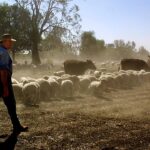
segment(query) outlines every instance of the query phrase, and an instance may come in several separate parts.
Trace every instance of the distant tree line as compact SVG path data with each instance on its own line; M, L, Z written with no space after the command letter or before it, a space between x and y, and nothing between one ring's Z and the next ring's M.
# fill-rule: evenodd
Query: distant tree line
M124 40L116 40L112 43L110 44L106 44L104 40L96 39L94 32L90 31L85 31L87 32L83 32L81 36L81 40L80 55L84 57L96 58L100 60L110 59L116 60L124 58L139 58L146 59L149 55L149 51L147 50L142 46L138 49L136 49L136 43L133 41L129 41L125 42Z
M80 56L84 58L92 58L100 60L111 59L116 60L124 58L135 57L135 58L142 57L144 60L150 53L142 46L138 49L136 49L136 42L132 41L125 42L124 40L116 40L112 43L108 44L102 39L97 39L92 31L86 31L81 34L81 27L80 23L81 19L79 13L79 8L77 5L73 4L73 0L27 0L15 0L15 3L12 5L5 3L0 4L0 36L4 33L11 33L17 40L14 49L18 51L27 49L32 51L32 63L37 65L41 63L40 55L39 51L51 51L56 54L58 50L59 51L64 54L71 54L77 57Z

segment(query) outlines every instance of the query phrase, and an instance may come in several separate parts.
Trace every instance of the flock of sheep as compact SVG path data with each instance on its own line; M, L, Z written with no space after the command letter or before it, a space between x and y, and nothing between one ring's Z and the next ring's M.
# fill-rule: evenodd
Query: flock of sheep
M116 72L110 73L103 72L96 70L97 71L92 71L89 73L82 75L71 75L67 74L66 75L64 71L55 72L54 75L49 76L45 76L41 78L37 79L34 79L30 77L21 77L19 81L15 80L17 79L12 79L12 82L15 95L17 100L21 100L24 104L28 106L33 105L37 105L42 101L49 101L53 98L61 98L72 97L81 94L90 94L96 96L102 96L106 91L110 91L116 89L127 89L144 84L150 81L150 72L147 72L143 70L139 71L127 70L128 71L121 70Z

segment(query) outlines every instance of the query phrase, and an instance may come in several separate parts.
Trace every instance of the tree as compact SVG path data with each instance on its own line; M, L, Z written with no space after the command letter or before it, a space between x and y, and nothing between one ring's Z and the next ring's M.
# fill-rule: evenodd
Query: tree
M9 32L10 27L9 14L10 6L9 8L8 4L4 3L0 5L0 35L4 34L5 33Z
M141 46L139 49L138 54L141 56L143 56L147 58L150 54L149 54L148 50L146 50L144 46Z
M135 52L134 54L135 50L136 45L134 41L130 42L131 41L126 42L123 40L115 40L114 43L115 50L117 50L118 54L118 58L125 58L134 56Z
M15 0L17 5L22 8L26 9L30 11L31 19L31 23L30 21L31 27L31 34L32 54L32 63L35 64L40 64L41 62L38 49L38 46L41 41L41 37L44 36L45 36L50 33L53 29L56 26L64 29L66 33L66 35L75 34L79 33L80 25L79 26L80 18L80 17L78 13L79 9L77 5L71 5L71 1L74 1L72 0Z
M123 40L115 40L114 43L115 48L123 48L128 49L135 50L136 45L134 41L130 42L131 41L126 42Z
M16 5L9 6L8 4L4 3L0 5L0 35L4 34L5 33L11 33L15 39L16 39L20 42L16 42L14 46L13 55L13 59L15 62L15 52L14 50L31 49L31 44L29 39L30 37L29 33L31 28L30 27L30 15L29 11L26 10L22 8L20 8Z
M105 41L103 40L97 40L97 47L99 51L102 50L106 49L105 48Z
M81 55L86 56L92 56L97 54L97 40L94 35L94 32L89 31L87 32L83 32L81 36L81 50L80 48Z
M54 27L52 31L47 35L47 37L42 40L42 49L50 51L50 50L63 49L63 44L64 46L62 39L62 37L65 31L61 28L57 27Z
M9 5L4 3L5 4L0 5L0 33L1 35L5 33L10 33L17 39L19 39L19 43L18 41L15 46L16 48L14 49L27 49L29 48L31 44L30 43L29 37L30 26L29 21L30 23L30 15L28 11L18 7L16 5L10 6Z
M30 16L30 12L27 10L23 8L17 6L17 5L14 5L10 6L9 18L10 20L10 27L9 32L13 34L12 35L19 41L17 43L16 41L15 49L18 50L27 49L31 49L31 42L30 42L31 40L30 35L31 27L30 23L31 19Z

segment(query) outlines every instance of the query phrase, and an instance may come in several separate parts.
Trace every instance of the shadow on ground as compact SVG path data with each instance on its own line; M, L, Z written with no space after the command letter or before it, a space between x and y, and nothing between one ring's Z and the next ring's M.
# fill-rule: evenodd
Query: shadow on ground
M18 140L17 137L18 139L18 135L16 134L11 133L13 134L9 135L8 138L3 142L0 142L0 150L14 150L15 148L15 146ZM6 135L3 135L1 136L0 137L3 138L7 137Z

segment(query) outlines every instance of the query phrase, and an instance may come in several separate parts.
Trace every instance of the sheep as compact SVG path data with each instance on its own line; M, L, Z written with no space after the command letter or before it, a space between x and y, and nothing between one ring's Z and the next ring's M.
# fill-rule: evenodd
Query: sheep
M73 82L70 80L63 80L61 84L61 93L63 97L72 97L73 95Z
M21 77L20 80L21 83L23 83L23 85L27 83L34 82L36 81L36 79L29 77Z
M131 86L134 87L134 86L138 86L140 84L137 72L135 72L128 74L129 76L129 85L132 84Z
M101 76L102 72L96 70L94 73L94 75L97 79L98 78Z
M19 84L12 84L13 89L15 97L17 101L22 101L23 97L23 92L22 91L23 85L18 83Z
M48 77L50 76L46 75L42 77L44 78L42 79L48 80L50 78Z
M140 72L139 71L138 76L139 81L141 84L148 83L150 82L150 72L142 72L144 73Z
M55 72L54 75L57 76L61 77L61 76L65 74L65 72L63 71L57 71L59 72Z
M70 79L73 83L74 87L73 88L74 94L79 92L80 85L79 81L80 82L78 77L75 75L73 75L69 77L69 81Z
M28 79L25 77L21 77L20 80L20 82L24 84L29 83Z
M79 87L79 79L76 75L72 75L64 74L65 75L61 76L60 80L57 81L60 82L60 83L65 80L71 80L72 81L74 86L73 85L74 94L77 93L78 93L80 85Z
M23 100L24 98L23 103L27 106L33 106L39 104L40 100L40 85L36 82L31 82L26 84L25 84L22 89L23 95Z
M65 74L61 76L61 80L65 80L70 78L72 76L68 74Z
M59 97L60 95L60 86L59 82L54 79L50 78L49 77L48 81L50 85L50 89L51 93L50 92L50 97Z
M80 83L79 81L80 87L80 92L83 92L84 93L88 91L88 88L91 82L92 81L88 78L80 78Z
M41 79L37 79L36 81L40 86L40 99L44 101L48 101L51 97L51 92L50 85L49 81L46 80L42 78Z
M147 72L143 73L143 75L145 83L148 82L149 84L150 80L150 72Z
M98 81L98 79L93 75L84 75L82 76L78 76L79 79L87 78L88 79L92 82L93 81Z
M99 70L102 72L107 72L107 69L105 68L100 68Z
M110 90L110 89L114 89L117 88L116 83L115 76L109 76L106 78L101 80L102 83L100 84L104 84L105 81L105 90L106 88Z
M104 63L104 62L99 65L102 67L107 67L107 63Z
M56 81L60 84L62 80L61 81L61 77L57 76L49 76L48 81Z
M93 83L92 81L88 87L88 93L95 96L99 96L102 92L102 89L100 89L101 83L100 81L93 81Z
M16 79L12 78L11 80L12 84L19 84L19 83Z

